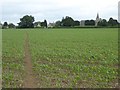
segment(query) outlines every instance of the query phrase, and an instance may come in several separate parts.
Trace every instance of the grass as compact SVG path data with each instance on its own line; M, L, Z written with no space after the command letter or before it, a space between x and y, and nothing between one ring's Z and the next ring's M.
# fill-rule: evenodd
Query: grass
M116 87L118 83L118 74L117 70L118 62L118 30L116 29L109 29L111 28L103 29L99 28L93 29L94 28L90 29L40 29L34 30L32 29L27 31L29 35L30 45L30 52L32 57L33 69L36 74L36 76L38 79L38 86L41 87L49 87L47 88L56 87L78 87L84 88L82 87L91 88L105 88ZM3 87L22 87L24 72L23 58L24 56L23 50L24 38L24 34L26 30L3 30ZM18 77L15 76L18 75ZM18 79L18 81L15 80Z

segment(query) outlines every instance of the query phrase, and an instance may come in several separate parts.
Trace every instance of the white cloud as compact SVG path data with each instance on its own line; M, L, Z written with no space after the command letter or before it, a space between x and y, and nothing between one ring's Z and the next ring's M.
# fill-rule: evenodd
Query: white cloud
M27 14L32 15L35 17L36 21L46 19L50 22L52 22L62 18L62 17L67 15L79 20L84 19L95 19L97 12L100 14L100 17L108 19L110 17L116 18L117 20L118 12L118 0L2 0L2 22L6 21L15 23L19 22L19 18Z

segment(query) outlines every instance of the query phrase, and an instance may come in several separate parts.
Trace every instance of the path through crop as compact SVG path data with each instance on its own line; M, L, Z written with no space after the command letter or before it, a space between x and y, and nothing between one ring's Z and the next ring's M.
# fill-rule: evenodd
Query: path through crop
M36 79L34 78L36 78L32 69L32 64L30 52L29 43L29 36L26 30L25 39L24 47L25 53L25 62L24 60L25 68L25 75L24 84L24 88L36 88L37 84L36 83Z

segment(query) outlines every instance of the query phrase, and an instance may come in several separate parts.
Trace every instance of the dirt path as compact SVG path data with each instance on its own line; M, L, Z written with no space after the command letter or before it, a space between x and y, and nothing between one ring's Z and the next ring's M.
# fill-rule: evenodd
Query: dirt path
M25 62L24 60L25 68L25 73L24 86L23 84L24 88L37 88L37 85L36 78L32 69L32 64L30 52L29 48L30 50L29 45L29 36L27 32L26 30L25 39L24 47L25 53Z

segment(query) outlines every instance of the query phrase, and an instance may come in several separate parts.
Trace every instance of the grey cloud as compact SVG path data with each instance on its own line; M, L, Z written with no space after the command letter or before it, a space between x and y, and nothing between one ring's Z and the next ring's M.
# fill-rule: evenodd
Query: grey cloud
M118 14L117 13L117 7L113 5L117 5L117 1L119 0L114 0L115 3L114 4L112 0L106 0L105 3L101 2L105 0L89 0L91 1L85 0L84 1L78 0L28 0L2 0L2 22L6 21L10 22L17 23L19 22L19 18L27 14L29 15L33 15L35 17L36 21L47 19L50 23L51 22L58 20L67 15L68 15L74 18L75 19L79 19L77 20L84 19L95 19L97 12L101 14L99 15L103 18L107 18L107 19L111 16L116 18Z

